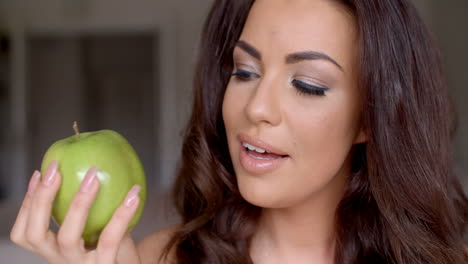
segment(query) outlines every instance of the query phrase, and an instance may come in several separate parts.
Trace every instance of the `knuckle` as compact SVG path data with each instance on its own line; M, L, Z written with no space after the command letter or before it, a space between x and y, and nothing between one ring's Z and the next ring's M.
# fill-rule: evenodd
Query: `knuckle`
M81 197L81 195L77 195L73 200L70 207L71 210L80 210L87 209L89 208L89 204L86 200Z
M18 245L22 245L24 240L24 239L23 235L16 231L17 230L12 230L10 233L10 239L14 244Z
M27 193L21 205L20 211L21 210L26 211L24 210L29 210L30 206L31 200L28 194Z
M126 220L127 216L127 212L125 212L125 210L120 209L116 211L114 215L114 219L115 221L120 223L121 222Z
M33 194L34 198L33 200L37 200L38 197L42 197L47 196L48 191L48 187L47 189L43 184L44 183L40 183L36 188L36 189Z
M66 232L59 232L57 236L57 243L61 249L67 250L71 249L75 247L75 241L69 236L68 236Z
M38 232L27 232L26 235L26 241L31 245L35 246L39 246L45 242L45 238Z
M35 190L33 199L31 200L32 204L30 205L33 210L38 206L40 207L44 206L49 203L52 203L53 197L53 193L51 193L44 187L40 185L38 185L36 190Z
M125 222L128 221L128 220L130 216L130 212L123 207L119 207L115 212L113 218L113 220L119 223Z
M116 243L115 239L112 238L108 236L102 236L99 241L99 247L103 249L104 250L109 250L114 248L115 246L116 248Z

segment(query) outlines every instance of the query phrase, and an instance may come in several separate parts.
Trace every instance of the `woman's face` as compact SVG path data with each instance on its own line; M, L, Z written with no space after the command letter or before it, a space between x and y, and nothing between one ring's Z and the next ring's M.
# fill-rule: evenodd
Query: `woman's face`
M353 17L331 1L317 0L257 0L252 7L240 38L233 53L234 63L233 75L228 84L223 103L223 115L231 157L241 194L247 201L258 206L270 208L290 207L324 192L342 194L346 176L350 173L350 151L353 144L365 141L365 136L361 131L359 122L362 102L362 95L356 81L356 46L357 36Z

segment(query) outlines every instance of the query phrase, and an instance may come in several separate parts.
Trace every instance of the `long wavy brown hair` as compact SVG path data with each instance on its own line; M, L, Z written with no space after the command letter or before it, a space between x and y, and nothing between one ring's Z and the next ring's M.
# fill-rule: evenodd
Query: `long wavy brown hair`
M347 186L347 191L337 209L336 216L337 241L335 264L377 263L420 264L456 264L467 263L463 238L466 230L468 215L468 201L452 169L451 135L454 129L454 118L442 69L439 52L416 10L408 0L333 0L345 7L356 18L359 37L359 84L366 98L362 119L369 141L354 148L354 169ZM249 242L255 230L262 209L247 203L239 193L229 153L221 111L224 93L233 67L232 54L254 0L215 0L204 27L194 82L194 103L184 140L181 165L174 189L174 197L177 209L182 217L182 224L166 247L166 255L171 251L178 263L252 263L249 253Z

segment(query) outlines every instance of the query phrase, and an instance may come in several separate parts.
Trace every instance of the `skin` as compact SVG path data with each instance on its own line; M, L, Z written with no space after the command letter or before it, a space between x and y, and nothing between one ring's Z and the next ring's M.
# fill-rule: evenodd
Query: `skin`
M333 232L334 214L337 206L343 195L346 179L351 174L350 163L352 145L366 141L365 135L360 128L360 112L362 105L361 93L356 83L356 32L353 18L337 5L328 1L314 0L257 0L253 5L240 38L243 43L247 43L260 54L261 58L241 45L236 46L233 56L235 68L233 72L246 71L252 73L251 78L243 79L233 76L228 85L223 104L223 113L230 153L241 194L248 202L263 208L260 227L252 242L251 254L256 263L332 263L334 241ZM280 167L274 171L258 175L247 172L240 162L239 133L264 141L289 155ZM285 58L290 54L304 51L318 51L326 54L341 66L324 59L306 60L295 63L287 63ZM312 85L330 88L323 96L298 93L291 80L299 80Z
M137 249L130 235L126 234L126 228L135 214L140 201L137 193L130 191L122 205L117 208L112 218L101 234L97 247L93 249L86 249L81 234L84 229L88 211L96 197L99 186L99 182L96 177L97 170L94 166L87 173L80 189L74 197L69 210L57 234L53 233L49 228L49 223L51 215L52 203L61 183L61 175L57 170L58 162L52 162L42 177L40 171L35 171L31 178L27 192L10 235L11 240L16 244L42 257L51 264L70 263L81 263L88 264L101 263L105 264L124 263L141 263Z
M231 78L224 98L223 113L230 153L241 193L248 202L263 208L260 225L252 240L251 255L255 263L332 263L334 246L333 225L336 207L343 194L346 179L350 174L350 152L353 145L364 142L366 138L359 125L361 102L360 91L356 84L356 34L353 18L338 6L323 0L256 0L240 38L262 54L259 60L238 46L234 52L235 72L240 69L254 73L255 78L242 81L235 77ZM57 234L52 233L48 227L52 202L60 185L61 177L51 166L42 178L37 170L32 176L29 188L10 235L12 241L18 245L41 256L50 263L110 264L121 263L155 263L176 227L172 227L149 235L137 247L125 230L134 215L139 202L138 197L133 197L133 202L129 207L124 203L119 207L101 236L96 249L86 249L80 237L89 208L93 201L99 188L99 180L91 180L86 192L79 192L72 201L73 213L69 213ZM260 175L251 175L240 166L238 133L243 133L262 140L288 154L288 158L281 167L272 172ZM318 51L326 54L340 65L341 69L327 60L307 60L296 63L285 63L285 58L288 54L303 51ZM309 84L328 88L324 96L300 94L292 84L291 80L299 80ZM88 171L90 177L96 172L92 170ZM53 177L49 184L45 179Z

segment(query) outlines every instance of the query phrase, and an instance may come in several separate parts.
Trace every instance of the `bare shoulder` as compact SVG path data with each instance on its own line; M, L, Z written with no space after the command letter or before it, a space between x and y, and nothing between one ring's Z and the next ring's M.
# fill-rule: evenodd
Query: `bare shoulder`
M161 230L153 233L144 238L138 245L138 250L142 263L143 264L170 264L171 254L169 254L168 258L169 260L158 262L167 244L170 240L179 226L175 225Z

